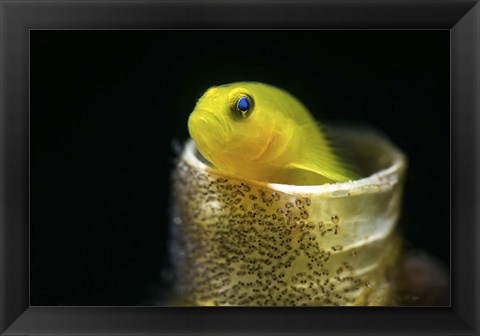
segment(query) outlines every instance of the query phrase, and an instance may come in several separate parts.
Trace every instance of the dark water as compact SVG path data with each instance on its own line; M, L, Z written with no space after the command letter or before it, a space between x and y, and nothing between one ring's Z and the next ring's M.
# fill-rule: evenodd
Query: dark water
M409 251L424 251L449 267L450 168L449 131L449 31L97 31L32 31L31 36L31 305L148 305L162 300L170 292L168 272L162 271L168 264L168 214L171 171L174 155L172 139L182 141L187 138L186 120L198 97L210 86L235 81L252 80L274 84L290 91L306 104L319 120L333 124L365 125L379 129L408 154L409 164L401 222Z

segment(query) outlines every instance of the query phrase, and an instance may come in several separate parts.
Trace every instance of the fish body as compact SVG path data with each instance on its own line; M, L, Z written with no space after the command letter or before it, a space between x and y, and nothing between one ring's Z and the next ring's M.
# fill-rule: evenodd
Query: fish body
M209 88L198 101L188 120L189 132L199 151L207 160L220 170L233 175L264 182L295 184L310 184L347 181L356 178L355 174L349 171L332 148L320 125L314 119L306 106L288 92L274 86L256 82L239 82Z

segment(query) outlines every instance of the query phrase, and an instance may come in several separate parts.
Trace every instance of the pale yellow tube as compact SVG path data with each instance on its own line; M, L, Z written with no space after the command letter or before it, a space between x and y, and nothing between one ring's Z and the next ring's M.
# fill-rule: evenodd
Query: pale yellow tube
M362 168L369 176L355 181L314 186L301 186L261 183L226 175L206 164L199 155L192 140L187 143L174 171L173 180L173 263L175 268L177 296L187 305L282 306L319 305L395 305L395 297L397 265L402 243L396 225L400 214L403 180L406 167L406 156L381 136L372 132L341 131L342 137L346 140Z

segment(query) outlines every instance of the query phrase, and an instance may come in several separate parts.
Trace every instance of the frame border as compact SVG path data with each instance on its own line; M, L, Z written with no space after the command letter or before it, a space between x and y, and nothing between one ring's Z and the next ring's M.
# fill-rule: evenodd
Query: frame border
M0 333L4 335L77 334L237 334L281 334L285 335L318 334L449 334L479 335L479 209L479 133L480 7L478 0L368 1L359 0L315 1L222 1L214 0L200 1L108 0L104 1L78 0L51 1L37 0L0 0L0 75L0 122L1 126L0 151ZM227 307L218 308L178 307L29 307L29 33L30 29L449 29L451 38L451 109L452 263L452 307L419 307L263 308Z

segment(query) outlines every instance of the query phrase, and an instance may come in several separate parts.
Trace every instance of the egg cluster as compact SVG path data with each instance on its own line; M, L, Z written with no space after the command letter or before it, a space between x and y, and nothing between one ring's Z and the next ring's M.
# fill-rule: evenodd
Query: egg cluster
M350 199L358 196L346 194L327 202L322 198L309 195L291 194L271 189L268 185L252 184L247 181L223 176L211 171L199 169L180 159L173 175L173 255L178 293L193 305L287 306L324 305L386 305L392 303L396 261L399 249L399 240L395 230L388 231L379 239L370 240L354 220L362 217L362 211L371 211L373 199L363 202ZM358 244L359 238L371 243Z

